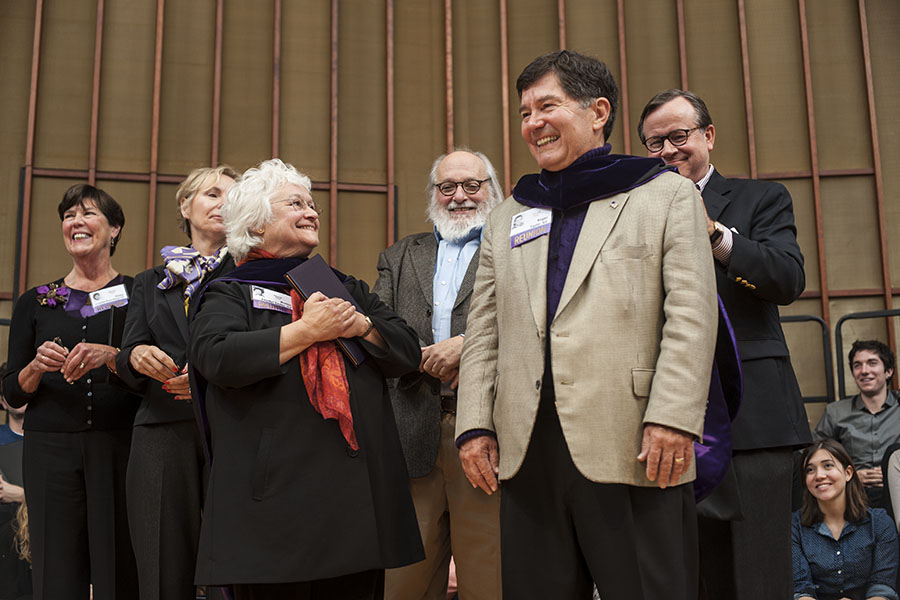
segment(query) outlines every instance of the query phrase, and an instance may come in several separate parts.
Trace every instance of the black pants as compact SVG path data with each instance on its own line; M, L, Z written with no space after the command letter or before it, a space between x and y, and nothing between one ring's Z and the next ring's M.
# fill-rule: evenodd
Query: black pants
M353 600L384 600L384 570L372 570L338 577L308 582L269 584L242 584L234 586L234 600Z
M596 483L584 478L572 462L550 394L541 401L536 424L523 465L516 475L502 484L501 509L501 554L504 597L518 600L558 598L590 599L594 580L603 600L696 600L698 572L696 514L691 484L665 489Z
M736 475L743 520L726 521L703 517L699 517L699 525L703 598L710 600L725 598L736 600L757 600L763 598L790 598L792 593L791 552L791 495L792 465L791 450L783 447L765 450L735 451L731 462Z
M136 569L127 523L125 500L125 475L131 436L131 428L123 430L60 433L29 431L24 438L23 457L24 478L33 566L34 600L87 600L92 583L94 600L132 600L138 597Z

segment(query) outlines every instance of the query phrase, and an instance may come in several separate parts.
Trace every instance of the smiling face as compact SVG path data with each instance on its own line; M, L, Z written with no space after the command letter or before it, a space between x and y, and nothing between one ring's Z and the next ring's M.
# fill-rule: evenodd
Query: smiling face
M120 226L111 227L106 217L95 205L92 199L84 199L84 201L74 205L63 213L62 224L63 239L67 252L74 258L86 258L104 253L109 254L113 238L120 232Z
M449 240L460 239L473 228L483 225L492 206L492 197L490 191L491 181L484 181L476 193L468 193L458 184L452 196L445 196L433 186L428 215L442 237ZM461 183L472 180L481 181L487 178L485 165L479 157L463 150L448 154L439 164L435 172L435 183L439 184L448 182Z
M707 174L709 167L709 152L714 148L715 130L713 124L690 132L686 143L681 146L674 146L666 138L662 149L657 152L648 152L648 156L662 159L666 164L675 166L681 175L688 178L696 184ZM675 129L695 129L697 118L693 107L684 97L677 97L661 106L645 118L643 129L644 139L658 136L665 137Z
M824 449L818 449L810 458L805 467L805 483L809 491L815 499L821 503L836 500L844 495L846 486L852 477L853 467L849 465L845 467L829 452Z
M870 350L859 349L854 355L851 364L853 376L861 393L867 396L875 396L884 391L890 378L893 374L893 370L887 369L878 354Z
M192 235L200 234L224 240L225 236L224 222L220 212L227 190L235 183L232 178L223 174L218 176L213 174L207 177L191 200L182 199L180 207L181 214L189 224Z
M273 220L266 225L262 234L263 242L258 248L272 253L277 257L307 257L319 243L319 220L311 194L305 187L295 184L288 184L277 192L272 202Z
M550 171L558 171L567 167L588 151L604 145L603 128L610 115L610 102L605 98L597 98L586 107L580 102L568 96L561 86L557 74L551 71L522 92L520 111L521 120L521 134L531 153L541 168Z

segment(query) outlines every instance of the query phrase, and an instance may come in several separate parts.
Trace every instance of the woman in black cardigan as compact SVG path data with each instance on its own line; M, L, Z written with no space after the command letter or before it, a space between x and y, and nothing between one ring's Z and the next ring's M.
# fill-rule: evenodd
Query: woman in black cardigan
M125 473L137 398L110 384L133 281L117 273L110 262L126 219L119 204L103 190L81 183L68 188L58 208L66 250L73 258L73 267L65 277L27 291L16 302L11 323L8 364L2 385L10 406L28 405L24 423L23 474L28 507L35 600L87 600L91 583L95 600L132 599L137 595L135 565L130 543L125 506Z
M166 246L160 251L165 264L140 273L135 277L134 298L126 321L122 348L117 359L119 376L128 386L144 396L135 419L126 483L129 524L137 564L141 600L195 600L194 572L205 481L203 451L192 408L186 361L188 334L187 306L199 286L235 267L225 245L225 230L220 211L227 191L239 176L228 166L192 170L176 192L176 199L180 225L191 241L190 246Z
M319 221L308 178L275 158L247 171L231 190L224 209L228 246L239 266L228 275L212 282L199 302L191 327L189 358L211 443L212 464L197 563L197 583L234 585L236 599L315 598L373 599L382 597L384 569L409 564L424 558L414 510L408 490L408 480L385 379L418 367L420 352L415 333L377 298L362 281L335 272L359 306L315 292L305 302L291 293L283 277L288 270L304 262L317 245ZM332 341L339 337L354 338L366 352L366 359L355 367Z

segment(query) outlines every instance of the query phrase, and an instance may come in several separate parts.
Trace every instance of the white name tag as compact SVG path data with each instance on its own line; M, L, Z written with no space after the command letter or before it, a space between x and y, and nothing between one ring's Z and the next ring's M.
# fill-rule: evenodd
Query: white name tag
M95 313L97 313L116 307L124 306L128 304L128 294L124 284L120 284L89 293L91 306Z
M258 309L271 310L289 314L292 312L291 295L254 285L251 288L251 293L253 306Z
M552 221L552 211L549 209L537 208L532 208L512 216L510 234L510 248L514 248L518 246L550 232Z

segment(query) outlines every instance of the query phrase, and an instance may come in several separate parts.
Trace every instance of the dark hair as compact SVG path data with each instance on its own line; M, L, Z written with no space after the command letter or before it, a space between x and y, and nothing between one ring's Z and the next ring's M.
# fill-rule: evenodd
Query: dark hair
M608 140L612 132L618 105L618 85L604 62L592 57L568 50L561 50L556 52L545 54L535 59L522 71L517 80L516 85L519 98L521 99L523 92L535 84L547 74L552 72L556 74L563 89L568 96L580 102L586 107L597 98L606 98L610 104L610 114L603 131L604 140Z
M894 371L895 367L895 356L890 347L878 340L856 340L852 345L848 357L848 362L852 373L853 365L853 361L855 354L862 350L870 351L877 354L884 366L885 371L889 370ZM893 374L887 380L888 385L892 382Z
M658 93L647 103L642 112L637 127L637 132L642 143L646 141L643 131L643 126L645 119L659 108L670 101L677 98L683 98L689 102L694 109L695 115L695 126L699 128L705 128L712 124L712 120L706 104L699 96L692 92L673 88Z
M835 440L826 438L815 443L803 450L801 475L804 480L801 515L803 525L809 527L816 523L824 521L824 515L820 509L817 500L812 495L806 483L806 469L813 455L819 450L825 450L845 469L849 466L852 470L851 478L847 483L845 489L846 504L845 504L844 519L849 522L859 522L867 516L868 499L851 458L843 446Z
M94 205L106 218L110 226L120 228L118 234L113 238L110 250L110 255L114 254L125 224L124 212L118 202L104 190L88 184L76 184L67 189L58 207L58 213L61 221L67 211L76 205L84 207L85 201L90 200Z

